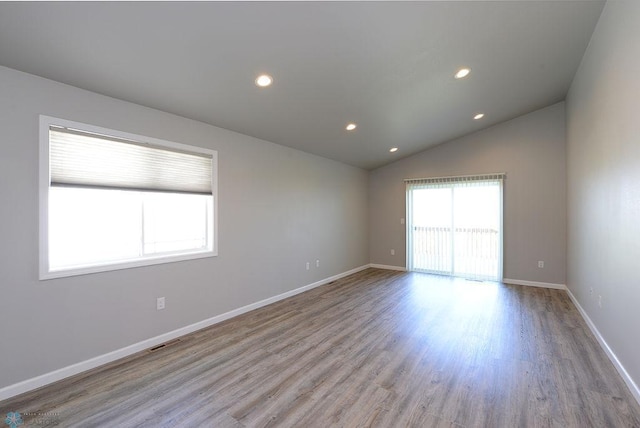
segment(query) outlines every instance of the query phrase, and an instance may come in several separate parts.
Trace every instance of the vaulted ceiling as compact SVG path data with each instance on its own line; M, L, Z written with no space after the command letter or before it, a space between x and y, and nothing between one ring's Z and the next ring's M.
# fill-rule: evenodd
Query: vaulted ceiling
M0 3L0 65L27 72L106 95L190 118L364 168L369 170L452 139L563 100L588 43L603 6L603 1L555 1L332 2L138 2ZM273 85L259 89L253 81L263 72L273 76ZM454 79L454 73L464 65L472 70L465 79ZM349 121L358 124L354 131L344 130ZM480 111L486 115L478 121L472 118Z

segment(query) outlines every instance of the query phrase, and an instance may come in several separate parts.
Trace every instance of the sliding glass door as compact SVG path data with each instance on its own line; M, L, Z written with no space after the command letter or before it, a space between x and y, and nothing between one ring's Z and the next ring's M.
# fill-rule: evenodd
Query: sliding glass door
M407 265L409 270L479 279L498 280L502 279L502 185L504 176L500 174L485 176L453 177L412 180L407 180Z

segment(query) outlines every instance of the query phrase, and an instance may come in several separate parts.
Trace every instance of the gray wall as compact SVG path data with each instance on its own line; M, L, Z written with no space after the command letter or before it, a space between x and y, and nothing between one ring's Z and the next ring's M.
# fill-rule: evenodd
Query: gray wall
M637 332L640 322L640 277L638 270L640 259L640 100L640 2L636 0L624 1L609 1L606 5L572 85L567 100L568 240L568 286L619 360L636 383L640 382L640 343ZM602 308L598 304L598 296L602 296Z
M554 105L435 147L373 171L370 176L370 263L397 266L406 266L406 245L405 228L399 220L405 217L405 185L402 179L502 172L507 174L504 191L504 278L518 280L565 284L566 251L565 228L566 224L565 137L564 102ZM539 260L546 262L543 269L536 267ZM397 255L391 256L390 249L395 249Z
M0 330L3 351L0 355L0 388L82 361L346 271L368 263L368 240L367 171L197 122L103 96L5 68L0 68L0 288L2 299ZM219 257L38 282L38 114L44 114L119 130L219 150ZM157 296L166 296L167 309L156 312L155 301ZM321 260L320 268L305 269L305 261Z

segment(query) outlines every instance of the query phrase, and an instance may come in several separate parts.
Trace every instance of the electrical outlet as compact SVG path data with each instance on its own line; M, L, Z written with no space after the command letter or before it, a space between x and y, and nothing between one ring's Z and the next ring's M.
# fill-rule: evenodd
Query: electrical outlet
M157 300L157 310L161 310L165 309L165 297L158 297Z
M405 219L403 218L401 218L401 225L404 225L405 223Z
M306 262L306 270L309 270L310 268L310 262Z
M601 309L602 307L602 297L600 294L598 297L598 305Z
M544 268L544 261L538 261L538 267L540 268Z
M391 249L390 252L390 253L393 257L395 254L395 249Z
M590 295L593 296L594 292L594 291L593 287L590 287Z
M320 261L318 260L316 260L316 266L317 268L320 267Z

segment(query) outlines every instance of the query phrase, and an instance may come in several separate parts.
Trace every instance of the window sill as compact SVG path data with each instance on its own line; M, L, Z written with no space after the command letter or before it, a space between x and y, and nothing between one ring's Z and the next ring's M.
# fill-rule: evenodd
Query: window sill
M87 266L82 266L66 268L55 270L50 270L45 267L41 267L39 279L44 280L67 277L97 273L141 267L176 262L213 257L217 257L217 252L209 250L204 251L197 251L179 254L151 256L127 261L116 261L108 263L95 264Z

